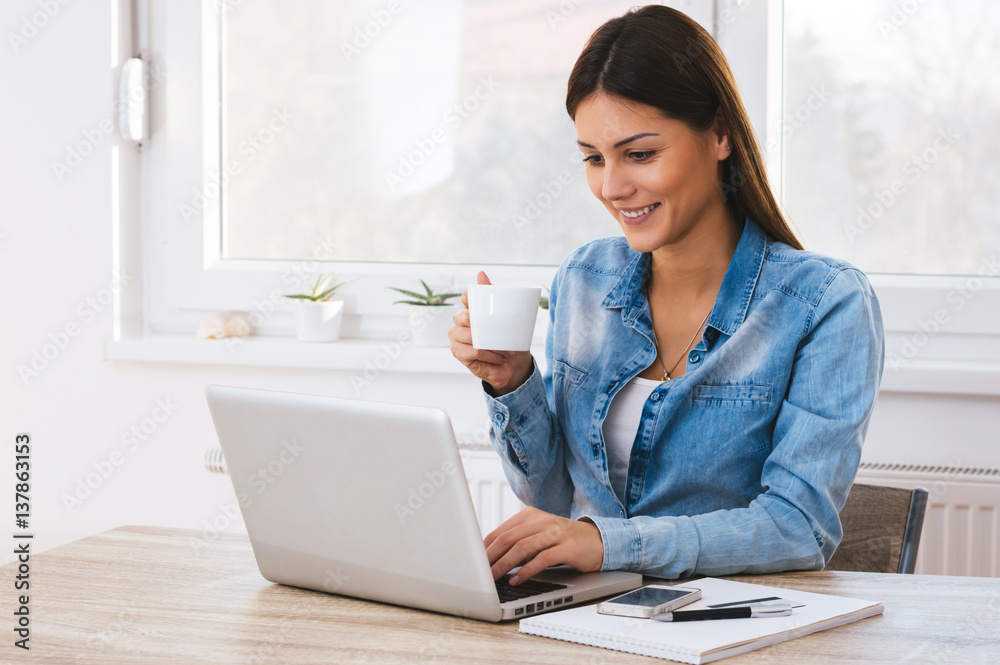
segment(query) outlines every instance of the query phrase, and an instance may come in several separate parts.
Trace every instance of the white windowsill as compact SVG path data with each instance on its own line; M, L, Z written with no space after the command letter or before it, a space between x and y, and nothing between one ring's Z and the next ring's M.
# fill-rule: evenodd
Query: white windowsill
M381 372L406 372L460 374L468 374L468 370L453 357L448 347L420 347L401 344L395 340L368 340L350 339L327 343L311 343L299 342L293 338L267 337L232 338L221 340L202 339L184 335L157 334L141 339L107 340L105 354L108 360L125 361L160 362L319 369L362 370L373 367Z
M454 358L447 347L420 347L400 344L394 340L370 340L348 339L330 343L302 343L292 338L252 337L239 340L204 340L184 335L156 334L144 339L107 340L106 359L118 361L160 362L342 370L353 371L375 368L380 372L400 372L467 375L469 371ZM913 360L893 369L887 362L881 386L881 392L980 395L1000 395L1000 361ZM532 347L534 357L544 363L544 348Z
M888 362L885 367L880 392L1000 396L1000 362L992 361L927 360L911 360L896 368L891 367Z

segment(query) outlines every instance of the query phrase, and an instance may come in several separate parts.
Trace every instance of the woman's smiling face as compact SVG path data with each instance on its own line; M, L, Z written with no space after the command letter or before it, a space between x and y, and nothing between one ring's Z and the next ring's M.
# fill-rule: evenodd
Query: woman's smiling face
M720 161L729 155L729 140L720 121L705 133L694 133L685 123L664 117L656 108L597 92L578 105L575 118L579 147L585 157L588 186L619 223L630 246L637 251L650 252L666 245L682 242L704 218L727 214L719 185Z

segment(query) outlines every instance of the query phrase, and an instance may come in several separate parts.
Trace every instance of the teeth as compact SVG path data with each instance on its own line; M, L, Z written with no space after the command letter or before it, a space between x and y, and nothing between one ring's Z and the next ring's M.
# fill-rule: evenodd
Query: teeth
M625 210L619 211L625 216L631 218L635 218L648 213L660 204L654 204L654 205L646 207L640 211L633 212L623 211Z

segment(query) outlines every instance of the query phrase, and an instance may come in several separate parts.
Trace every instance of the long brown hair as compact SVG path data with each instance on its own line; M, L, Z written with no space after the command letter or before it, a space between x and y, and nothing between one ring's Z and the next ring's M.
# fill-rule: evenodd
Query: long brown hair
M634 9L605 23L593 33L577 61L569 78L566 102L567 111L574 121L578 105L597 91L656 108L666 117L684 122L691 130L699 133L709 130L720 112L728 125L733 152L723 163L720 187L725 203L738 224L748 216L772 238L798 249L803 249L771 191L765 171L761 149L739 94L735 80L723 53L709 33L682 12L661 5L651 5Z

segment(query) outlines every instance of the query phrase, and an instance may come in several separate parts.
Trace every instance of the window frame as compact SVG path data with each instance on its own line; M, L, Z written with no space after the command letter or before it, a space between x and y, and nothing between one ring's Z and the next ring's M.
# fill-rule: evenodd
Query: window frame
M136 357L142 342L165 336L189 336L211 314L228 310L259 311L258 335L291 338L293 329L291 302L273 295L287 292L303 273L334 271L351 285L345 292L344 337L370 341L392 339L406 326L406 312L392 305L394 294L385 287L415 284L418 277L460 285L474 281L477 270L485 269L497 283L548 285L558 266L348 263L323 260L324 246L315 247L314 261L221 259L221 217L218 205L206 205L185 223L180 205L196 203L199 193L211 199L220 178L219 32L221 12L239 10L232 0L197 0L185 3L150 0L142 48L153 71L163 71L162 83L150 91L151 139L140 153L117 140L113 160L116 204L113 246L115 271L142 275L141 286L122 290L115 302L114 327L108 348L108 357ZM868 275L880 298L886 331L887 357L883 389L1000 394L1000 277L983 280L972 301L977 305L959 310L944 307L956 290L968 286L970 277L873 274ZM681 0L667 3L691 14L715 35L733 67L754 126L758 128L773 189L780 199L782 188L782 0ZM927 333L928 324L943 307L950 320L934 334ZM545 330L535 332L538 351ZM910 358L902 353L910 346L918 349Z

